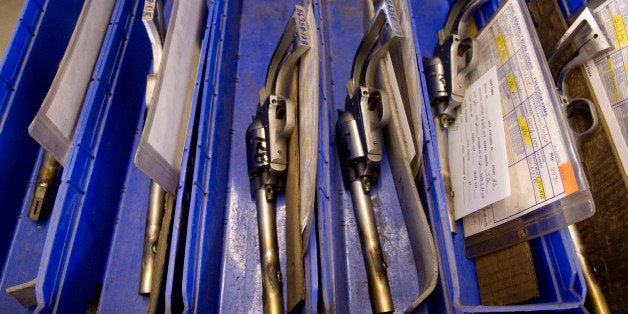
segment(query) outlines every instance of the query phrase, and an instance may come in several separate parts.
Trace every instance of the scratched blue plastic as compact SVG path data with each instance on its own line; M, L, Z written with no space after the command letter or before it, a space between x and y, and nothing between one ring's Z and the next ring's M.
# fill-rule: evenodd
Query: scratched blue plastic
M209 1L214 13L211 27L199 123L199 135L197 145L183 270L182 293L185 312L216 312L233 313L262 311L261 284L255 203L250 193L246 162L244 134L258 103L258 91L263 86L266 72L272 53L296 2L292 1ZM313 228L309 248L305 258L307 294L303 311L317 311L316 241ZM285 224L285 207L284 196L279 196L277 203L277 221L280 256L285 256L284 228ZM282 273L285 274L285 258L281 258Z
M149 179L132 165L132 153L136 147L143 118L143 87L150 60L147 41L137 17L129 30L115 24L110 27L101 59L83 111L58 198L49 221L34 223L26 218L27 205L42 152L25 131L45 95L56 70L54 59L60 60L81 7L81 1L31 1L44 10L36 23L20 22L3 60L0 87L0 150L4 159L0 166L0 183L2 203L15 206L3 206L3 217L11 217L12 210L17 220L2 219L0 232L8 232L0 240L13 239L0 285L0 305L3 311L23 312L18 303L3 292L6 287L36 278L40 265L49 267L39 271L38 296L44 302L43 311L82 309L92 297L92 290L103 282L100 311L145 311L148 300L136 294ZM244 160L243 134L251 115L275 41L264 38L278 38L294 3L282 3L266 12L265 2L208 1L213 14L209 38L200 121L189 221L180 205L186 193L181 189L177 196L170 259L176 258L185 242L185 266L182 274L181 301L188 310L222 311L261 309L260 290L245 282L256 275L258 258L254 204L249 193ZM473 263L465 258L461 236L449 234L443 191L432 133L425 140L426 165L421 192L426 201L439 254L441 282L428 302L429 312L462 311L479 312L553 310L580 307L584 293L583 281L568 233L564 230L531 241L542 297L528 304L503 307L480 307ZM322 299L339 310L369 311L368 298L357 299L353 291L365 288L344 266L347 253L357 260L361 252L346 253L345 234L338 230L331 208L338 205L338 194L347 195L340 183L330 135L321 136L317 205L320 231L335 235L320 243L321 258L335 260L337 269L321 261ZM348 31L341 17L357 17L362 12L339 12L342 4L314 2L318 20L330 18L329 31L337 38L323 38L334 60L351 60L361 31ZM415 37L426 57L430 55L435 42L435 34L444 20L448 7L447 1L410 1L411 12L414 16ZM346 62L334 62L321 67L321 76L330 75L338 79L321 85L321 133L328 132L335 121L334 111L344 99L343 87L348 71ZM224 220L234 208L231 204L240 204L246 215L244 223L234 222L238 228L252 227L241 236L251 240L242 253L247 270L240 280L227 258L237 253L235 245L222 246L235 240L223 235L229 223ZM177 263L170 263L168 269L166 304L177 298ZM306 262L310 283L317 281L316 256L312 253ZM316 312L318 287L310 284L309 309ZM121 8L119 3L114 15L136 9L135 2L129 1ZM429 108L423 108L426 135L432 128ZM267 55L267 59L238 53L252 50ZM327 291L330 281L346 280ZM310 252L315 251L316 237L312 234ZM114 47L122 48L120 54L106 52ZM380 196L394 196L379 187ZM344 37L353 37L343 48ZM259 12L273 16L260 19ZM0 242L0 251L10 248ZM225 126L231 133L224 137ZM281 216L283 198L278 207Z
M170 250L168 255L167 274L165 284L165 312L177 312L181 311L183 307L182 286L181 282L183 274L183 253L187 239L188 221L190 202L190 197L192 186L192 180L196 151L197 132L195 131L198 127L198 112L201 106L198 103L204 92L203 88L204 84L206 61L213 62L214 59L208 57L209 36L214 15L214 9L213 4L210 4L207 12L207 20L204 29L202 43L200 60L197 71L191 114L188 125L187 132L181 166L182 172L179 180L177 192L177 200L175 205L170 244Z
M142 108L143 90L134 86L133 79L148 70L149 58L143 56L149 53L147 40L137 36L141 30L141 21L133 34L128 21L136 3L117 1L96 67L84 101L67 164L63 172L56 200L50 218L38 227L25 221L14 237L13 251L6 265L7 272L20 273L18 281L2 283L9 286L37 278L36 293L39 312L66 311L86 308L89 301L97 305L98 286L101 282L110 242L126 164L130 158L134 131ZM17 302L3 293L0 302L4 309L23 310ZM25 213L31 193L30 188L24 198L23 213ZM28 262L18 265L19 261L27 256ZM29 237L34 231L36 237ZM83 3L78 3L79 10ZM59 8L67 10L71 7Z
M121 1L116 2L108 30L86 95L73 139L73 143L50 221L50 226L38 275L37 296L40 303L38 307L42 312L63 311L86 307L89 302L97 304L98 291L102 283L117 215L118 205L122 197L122 187L125 181L128 162L132 157L132 150L136 126L143 110L143 77L150 65L150 51L140 20L141 14L133 15L142 1ZM136 21L129 23L129 19Z
M569 18L574 13L581 9L588 2L585 0L558 0L559 7L561 8L563 15L567 18Z
M37 272L24 265L25 269L21 271L21 264L9 267L5 266L5 260L22 252L41 252L37 244L27 242L29 236L21 237L22 232L28 234L45 232L45 225L30 224L23 207L24 200L28 191L32 189L32 171L41 158L38 157L39 145L28 135L27 128L40 106L51 84L72 32L82 6L82 0L50 0L48 1L25 1L21 13L0 63L0 154L2 158L0 164L0 215L0 265L2 265L0 291L14 284L19 276L34 278ZM39 253L33 255L25 254L28 260L36 260ZM5 274L4 269L9 269L9 273ZM61 19L65 23L57 23Z
M423 191L429 191L431 195L427 200L429 204L429 215L437 246L441 278L440 287L441 291L436 291L428 301L430 308L438 312L503 312L568 310L581 311L586 289L573 244L566 228L530 241L539 289L539 297L520 305L498 306L481 306L480 302L474 265L473 261L466 258L464 254L464 243L461 231L454 235L450 232L438 157L438 148L434 140L434 127L432 119L424 119L426 130L426 144L425 148L426 168L423 174ZM414 17L414 29L418 34L417 39L423 56L429 57L435 44L435 34L443 24L448 10L447 6L432 6L434 0L424 0L410 2L410 10ZM431 109L426 107L423 115L432 116ZM422 82L423 95L427 95L426 83ZM458 231L463 229L459 221L457 225ZM432 10L425 10L425 5L430 5ZM427 98L424 103L429 104Z

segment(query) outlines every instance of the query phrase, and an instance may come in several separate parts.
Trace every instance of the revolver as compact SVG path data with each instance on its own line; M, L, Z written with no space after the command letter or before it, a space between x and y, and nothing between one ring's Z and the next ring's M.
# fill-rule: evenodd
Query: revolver
M288 140L296 124L296 103L287 96L287 90L299 58L310 48L304 7L296 6L276 48L268 68L265 85L259 92L259 104L255 115L246 132L247 165L250 180L251 194L255 198L257 210L258 231L262 278L264 313L284 313L281 275L275 215L276 193L282 190L288 163Z
M571 72L589 60L597 58L613 50L613 46L605 35L589 8L585 7L572 23L547 56L549 67L560 70L554 72L554 77L561 101L561 106L565 113L575 138L578 142L595 131L599 124L599 120L595 104L589 98L573 98L569 95L566 79ZM583 243L576 224L567 226L572 239L587 287L587 301L595 313L611 313L603 292L589 264ZM572 117L579 110L588 111L591 117L591 123L586 130L580 131L575 128ZM573 47L577 50L570 60L562 62L561 57Z
M599 119L593 102L586 98L573 98L569 95L566 80L567 76L575 69L592 59L595 59L613 50L613 47L598 24L589 8L584 8L564 34L547 55L548 62L550 69L555 68L560 70L554 73L554 77L561 101L561 106L564 110L576 139L582 138L593 133L599 124ZM575 129L572 118L575 113L580 110L588 111L591 117L592 121L586 130L580 132ZM570 52L569 48L573 48L574 46L577 50L572 58L563 63L561 58L565 53Z
M448 15L444 26L438 33L438 43L434 50L434 58L425 60L424 65L427 80L428 92L431 105L435 108L435 114L439 121L442 128L447 129L456 119L456 110L462 103L467 85L465 76L476 67L478 62L476 41L472 38L466 36L468 23L474 11L488 0L458 0L452 7Z
M424 60L424 66L429 99L434 111L434 124L441 126L434 129L439 148L439 157L441 165L441 174L443 178L451 232L456 234L456 226L453 212L454 196L449 169L446 131L456 118L457 110L463 101L467 86L466 75L476 67L478 62L476 51L477 45L475 40L466 36L467 26L473 12L487 0L459 0L454 3L449 12L443 27L438 33L438 43L434 50L434 57Z
M383 143L382 130L390 120L391 110L386 103L386 94L382 91L374 88L374 76L381 59L392 45L401 40L403 36L393 1L387 0L379 4L370 25L359 46L353 62L351 79L347 83L348 94L345 103L345 111L340 111L335 130L336 144L340 159L345 185L350 189L366 268L370 298L373 311L378 313L394 311L393 303L387 275L387 267L383 256L370 196L371 186L377 182L380 164L383 154Z

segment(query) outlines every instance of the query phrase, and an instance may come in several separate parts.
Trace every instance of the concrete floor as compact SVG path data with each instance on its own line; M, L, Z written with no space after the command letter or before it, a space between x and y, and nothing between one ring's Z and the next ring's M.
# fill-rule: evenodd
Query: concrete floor
M0 0L0 58L2 58L5 49L13 31L14 26L18 18L22 8L23 0Z

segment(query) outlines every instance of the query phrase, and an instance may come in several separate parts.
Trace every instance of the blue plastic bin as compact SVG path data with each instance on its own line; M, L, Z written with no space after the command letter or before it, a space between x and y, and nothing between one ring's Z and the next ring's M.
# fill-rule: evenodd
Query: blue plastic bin
M429 214L437 244L442 290L435 293L429 301L430 308L450 312L506 312L571 310L579 312L583 310L586 287L573 245L566 228L530 241L539 289L539 297L523 304L504 306L481 306L480 301L474 262L464 256L464 240L461 232L452 235L448 222L447 211L438 158L438 153L433 131L434 127L432 119L423 120L428 134L425 147L426 168L423 174L424 190L432 195L427 199L429 203ZM444 0L435 6L433 1L424 0L411 2L417 40L423 56L430 57L436 42L436 33L444 23L449 6ZM490 17L498 7L498 2L494 1L485 5L479 15ZM426 107L424 114L428 117L432 117L431 108ZM457 230L462 230L462 222L457 222ZM423 82L423 94L427 96L427 90ZM445 308L439 307L444 302ZM425 103L430 104L426 98ZM424 9L429 6L429 10Z
M294 1L253 1L228 0L224 1L210 1L210 12L214 13L210 31L209 44L199 119L199 133L196 148L195 166L184 255L182 284L182 300L185 312L216 312L233 313L262 311L262 288L261 283L255 202L251 197L246 162L244 134L258 103L258 91L263 86L268 64L277 42L295 5L301 3ZM313 228L305 259L307 293L303 311L317 312L317 278L316 239ZM282 272L285 276L285 199L281 194L277 201L277 223Z
M148 299L137 294L149 181L133 164L133 155L138 143L144 118L144 91L151 55L141 19L142 0L118 0L86 98L52 214L48 221L36 223L25 217L36 174L43 152L25 131L49 88L83 2L76 0L27 1L0 70L0 185L4 219L0 220L0 260L3 264L0 286L0 309L9 312L27 312L3 289L37 278L36 293L40 312L74 311L97 306L101 312L141 312L147 309ZM294 5L301 0L208 0L209 10L195 92L200 104L193 103L176 202L165 287L165 310L193 312L260 312L262 308L255 204L250 194L243 135L255 109L271 55ZM362 313L370 311L365 274L362 261L350 197L342 182L333 136L337 109L343 108L351 62L362 35L362 0L343 1L313 1L320 29L321 91L317 215L305 258L307 294L303 312L333 311ZM461 233L450 234L430 108L423 108L425 166L420 190L435 238L440 271L440 284L421 310L428 312L502 312L548 310L581 310L586 289L569 235L565 229L531 241L541 296L525 304L497 307L480 305L473 261L465 258ZM378 198L377 217L387 223L380 230L387 260L395 261L388 269L398 312L418 294L416 271L387 158L383 160L380 180L372 192ZM450 4L446 0L410 0L417 54L429 57ZM282 271L285 275L285 203L282 195L277 202L278 224ZM564 12L572 12L584 2L562 0ZM488 19L498 4L494 2L484 6L482 16ZM166 16L172 2L166 1Z
M60 0L34 1L30 0L25 2L6 49L0 63L0 154L1 158L0 167L0 199L2 219L0 219L0 264L3 265L10 248L12 236L19 221L28 220L20 209L27 190L32 188L31 172L34 166L39 162L38 153L39 146L28 134L27 128L40 106L51 84L81 10L82 0ZM46 229L42 224L38 230ZM59 19L66 22L58 23Z
M196 145L198 136L199 120L200 111L204 108L200 105L205 96L205 86L208 76L207 71L208 63L214 64L214 58L212 54L210 35L214 25L215 15L215 7L213 3L208 3L208 11L201 49L201 54L197 72L191 115L189 120L182 161L182 173L179 179L176 202L175 206L168 259L167 275L165 283L165 312L179 312L183 310L182 281L184 270L184 249L187 242L191 193L194 186L192 179L196 172L195 159L198 150Z
M318 230L320 249L322 307L325 311L363 313L371 311L366 274L350 192L344 185L334 138L335 125L338 115L337 110L344 109L347 94L346 83L350 77L352 62L364 32L365 1L361 0L345 1L319 1L320 27L324 44L324 48L321 54L321 88L322 102L319 150L323 163L319 163ZM388 275L395 311L401 312L407 309L422 292L421 287L429 287L424 283L431 273L430 265L421 265L414 252L408 230L421 228L420 221L412 221L413 225L407 226L392 173L387 151L385 151L377 184L371 188L373 207ZM430 309L421 306L420 311L424 312Z
M133 165L133 158L144 121L146 76L149 72L152 54L141 18L144 0L118 0L116 4L86 96L73 139L73 143L50 218L40 223L31 222L26 215L32 191L30 187L20 195L22 202L21 214L18 226L12 237L11 250L4 267L0 297L0 308L10 312L28 311L3 291L7 287L37 279L35 290L39 307L28 309L40 312L65 312L98 308L102 311L146 311L149 299L137 294L149 185L150 180ZM65 12L77 7L75 20L83 4L50 0L52 7ZM26 129L49 87L44 87L40 101L32 103L33 108L21 127L27 137ZM187 140L188 148L195 120L196 106L193 102ZM23 165L33 183L39 165ZM183 189L179 189L176 210L181 211L183 194ZM187 168L184 162L180 182L183 187ZM165 1L165 12L168 17L172 1ZM38 47L38 54L46 54L46 47ZM37 154L37 145L33 140L33 155ZM51 82L56 70L54 66L49 77ZM30 71L37 73L47 68L36 68ZM68 30L68 39L73 29L72 24ZM66 47L61 47L58 61ZM54 26L48 25L48 30L54 30Z

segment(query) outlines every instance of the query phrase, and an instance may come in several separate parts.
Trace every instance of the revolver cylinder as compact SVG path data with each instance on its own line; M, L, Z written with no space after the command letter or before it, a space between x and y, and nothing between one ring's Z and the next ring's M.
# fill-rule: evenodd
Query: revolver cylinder
M269 166L269 161L268 146L264 127L257 117L253 121L249 126L246 132L247 162L249 176L253 177L263 171L267 171L267 167ZM253 196L256 188L254 188L252 192Z

